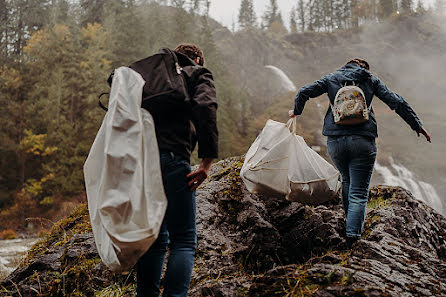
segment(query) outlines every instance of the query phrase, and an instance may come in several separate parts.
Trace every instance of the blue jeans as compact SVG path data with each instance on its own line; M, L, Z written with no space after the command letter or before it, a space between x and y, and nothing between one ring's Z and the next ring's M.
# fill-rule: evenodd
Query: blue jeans
M137 287L136 291L138 297L151 297L160 295L161 275L163 270L164 260L170 242L170 252L164 279L164 291L163 296L176 297L186 297L188 292L193 266L197 239L196 238L196 217L195 192L191 192L187 186L186 175L190 173L191 169L188 161L169 152L161 152L160 157L164 188L168 201L168 205L165 217L160 232L159 237L146 253L139 260L136 266L137 278Z
M342 175L342 196L343 204L346 216L346 237L360 238L364 223L369 192L369 185L376 158L377 150L374 138L356 135L349 136L329 136L327 142L327 149L330 156L335 165Z

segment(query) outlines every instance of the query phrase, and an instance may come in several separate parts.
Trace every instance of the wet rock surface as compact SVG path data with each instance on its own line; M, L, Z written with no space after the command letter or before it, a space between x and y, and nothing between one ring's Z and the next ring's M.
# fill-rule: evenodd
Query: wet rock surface
M343 234L345 220L340 202L314 207L289 202L279 198L264 197L248 193L238 175L242 162L241 157L224 160L213 166L209 180L197 190L197 212L198 244L190 296L383 296L446 296L446 219L416 199L404 189L396 187L376 187L372 190L363 238L350 249L346 249ZM88 230L83 234L75 234L60 245L52 242L1 283L9 292L2 296L19 296L17 289L25 296L56 296L89 296L117 282L124 285L134 283L133 277L118 277L109 272L99 260L92 235ZM132 296L133 292L121 295Z

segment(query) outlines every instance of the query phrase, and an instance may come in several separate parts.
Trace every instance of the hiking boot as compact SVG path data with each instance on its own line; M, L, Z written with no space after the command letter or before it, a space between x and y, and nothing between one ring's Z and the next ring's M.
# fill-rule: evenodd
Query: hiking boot
M352 237L346 237L346 247L347 249L351 249L352 247L360 238Z

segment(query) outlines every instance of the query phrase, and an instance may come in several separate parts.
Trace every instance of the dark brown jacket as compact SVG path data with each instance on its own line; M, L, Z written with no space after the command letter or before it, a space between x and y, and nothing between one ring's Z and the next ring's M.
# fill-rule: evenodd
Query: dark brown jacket
M212 74L209 70L197 64L186 56L180 53L175 52L178 58L179 63L183 70L183 76L185 80L188 94L185 94L184 100L177 100L175 103L169 102L167 108L158 109L149 107L147 108L152 115L154 119L159 149L165 151L169 151L181 156L188 160L198 141L198 154L199 158L218 158L218 132L216 119L217 105L216 91Z

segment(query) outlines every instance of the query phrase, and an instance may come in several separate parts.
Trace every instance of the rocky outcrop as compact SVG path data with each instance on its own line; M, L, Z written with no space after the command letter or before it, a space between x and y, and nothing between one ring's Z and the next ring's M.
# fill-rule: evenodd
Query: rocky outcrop
M210 178L197 192L198 245L190 296L419 296L446 296L446 219L418 201L402 188L376 187L372 189L364 235L351 249L346 249L343 237L344 217L339 201L326 205L311 207L288 202L283 199L259 196L247 192L238 174L242 163L241 158L232 158L220 162L213 167ZM110 296L115 293L122 296L132 296L134 291L134 278L113 275L100 263L88 223L88 213L85 208L77 211L69 218L58 224L51 235L35 247L24 264L3 282L5 296L31 296L92 296L96 293L102 296Z

